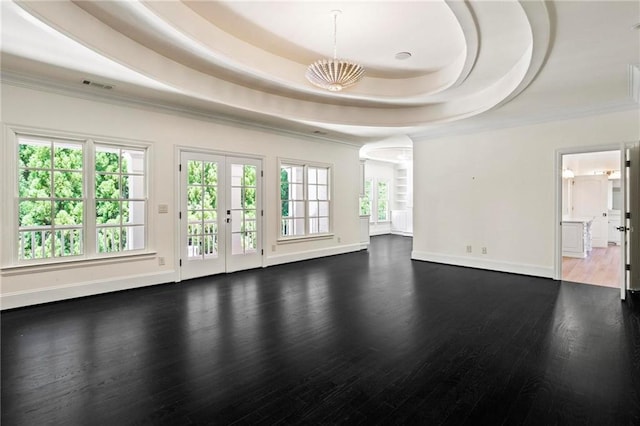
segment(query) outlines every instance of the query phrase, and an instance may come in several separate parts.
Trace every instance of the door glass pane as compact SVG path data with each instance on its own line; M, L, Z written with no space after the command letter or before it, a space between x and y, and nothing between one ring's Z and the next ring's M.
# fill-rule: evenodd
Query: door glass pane
M231 169L231 185L234 186L242 186L242 183L244 171L243 165L239 164L232 164Z
M242 207L242 188L238 187L232 187L231 190L231 209L241 209Z
M202 174L203 162L197 161L188 161L188 185L198 184L202 184Z
M218 193L218 163L209 161L188 161L188 186L187 190L188 206L187 254L190 259L217 257L218 252L217 223Z
M257 250L257 233L255 232L248 232L244 233L243 243L243 247L245 251L245 253L255 253Z
M242 191L244 192L243 196L244 202L244 208L251 209L255 209L256 207L256 188L246 188Z
M208 162L204 162L204 184L208 186L217 186L218 182L218 172L216 163Z
M213 186L204 187L203 208L206 210L215 210L217 207L217 187Z
M231 218L232 232L240 232L242 227L243 217L242 211L240 210L233 210L231 213Z
M187 191L188 201L188 209L201 209L203 201L202 192L202 187L198 186L189 187Z
M242 254L244 253L242 245L242 240L241 233L232 233L231 237L232 255L237 255Z
M243 185L247 187L256 187L257 178L256 167L254 166L249 165L245 165L244 168L244 174Z

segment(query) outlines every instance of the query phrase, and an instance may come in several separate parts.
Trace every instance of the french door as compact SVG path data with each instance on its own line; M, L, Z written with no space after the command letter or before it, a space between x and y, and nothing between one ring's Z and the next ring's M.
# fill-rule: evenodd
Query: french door
M262 163L260 159L235 157L182 151L180 157L180 187L181 207L180 216L181 254L181 279L188 279L197 277L258 267L262 266L262 199L261 188Z

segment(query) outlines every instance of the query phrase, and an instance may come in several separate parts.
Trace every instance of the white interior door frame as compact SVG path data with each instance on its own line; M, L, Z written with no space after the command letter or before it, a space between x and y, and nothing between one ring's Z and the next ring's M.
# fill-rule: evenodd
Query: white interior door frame
M626 150L628 157L624 159L630 162L630 167L627 167L626 162L622 163L623 176L622 183L627 183L628 187L622 185L623 197L623 203L624 209L622 214L625 231L623 235L623 251L626 256L623 256L623 270L626 280L627 288L623 291L622 298L624 299L626 295L626 290L636 291L640 291L640 141L632 144L627 144ZM624 270L627 264L631 266L631 271ZM630 212L631 216L627 219L626 212Z
M175 176L174 181L174 211L172 213L174 217L173 222L174 257L175 283L181 282L183 278L181 271L180 263L182 252L181 242L182 236L181 221L179 214L181 207L182 183L179 169L181 161L182 153L189 153L251 159L260 161L262 165L262 170L264 174L266 161L266 157L262 155L229 151L215 150L184 145L176 145L174 149L174 172ZM267 217L267 213L265 208L264 195L260 209L266 212L257 219L261 222L261 247L265 247L268 236L268 231L265 225ZM263 178L259 180L259 191L266 195L264 184L266 180ZM262 268L266 266L265 260L265 256L262 256L261 263Z
M556 150L556 154L554 166L555 170L555 215L554 238L555 242L554 253L554 280L562 280L562 189L563 179L562 175L563 155L590 153L604 151L612 151L619 150L621 157L624 156L625 148L633 143L625 142L617 144L598 145L590 146L565 148Z

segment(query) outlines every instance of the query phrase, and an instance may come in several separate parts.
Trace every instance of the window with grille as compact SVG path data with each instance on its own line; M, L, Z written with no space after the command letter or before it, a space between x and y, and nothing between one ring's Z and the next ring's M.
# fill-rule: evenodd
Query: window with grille
M389 221L389 204L388 181L377 181L377 221L382 222Z
M330 184L331 167L324 165L311 164L281 161L280 166L280 192L281 196L280 237L298 237L330 234L331 189Z
M18 175L17 180L17 261L54 260L62 258L90 258L111 253L145 249L147 229L146 148L98 143L88 140L80 140L17 134Z
M84 172L84 145L78 141L50 139L25 136L19 138L18 155L18 259L23 260L76 256L84 254L84 209L85 205Z
M145 172L145 150L117 146L103 145L95 145L95 201L96 249L98 253L107 253L145 249L146 199Z

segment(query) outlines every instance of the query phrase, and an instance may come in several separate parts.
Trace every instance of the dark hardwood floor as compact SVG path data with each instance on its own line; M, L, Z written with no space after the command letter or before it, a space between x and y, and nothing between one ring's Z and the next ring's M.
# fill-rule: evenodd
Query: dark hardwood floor
M640 304L635 296L621 304L619 290L410 260L411 238L386 236L372 238L370 251L170 284L3 312L1 316L1 408L3 425L254 424L362 424L485 425L544 424L639 425L640 417Z

